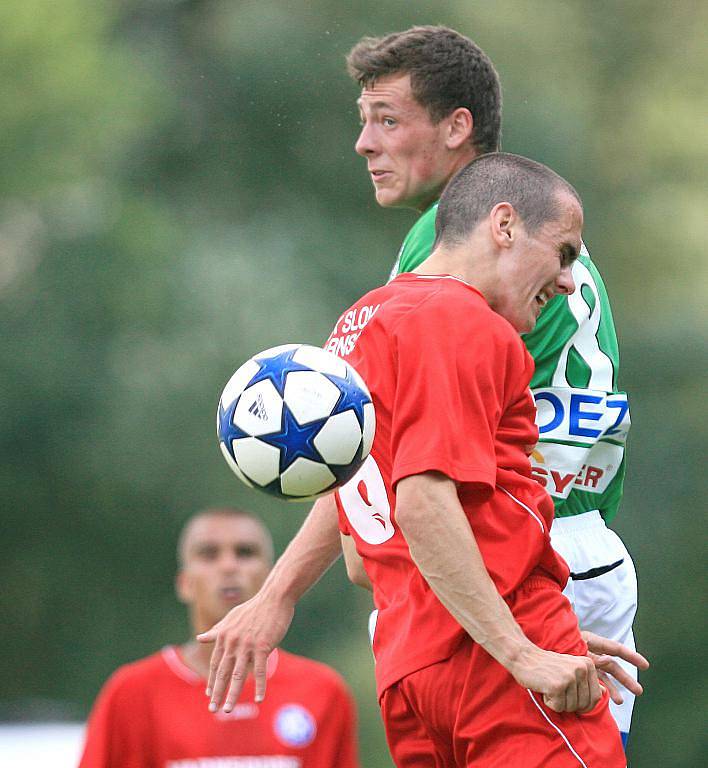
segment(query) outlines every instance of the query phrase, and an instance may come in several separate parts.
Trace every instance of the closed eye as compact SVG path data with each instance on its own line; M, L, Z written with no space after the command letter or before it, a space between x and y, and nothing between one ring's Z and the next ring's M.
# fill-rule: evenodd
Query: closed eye
M578 257L578 249L573 245L569 243L565 243L560 246L559 252L561 267L571 266Z

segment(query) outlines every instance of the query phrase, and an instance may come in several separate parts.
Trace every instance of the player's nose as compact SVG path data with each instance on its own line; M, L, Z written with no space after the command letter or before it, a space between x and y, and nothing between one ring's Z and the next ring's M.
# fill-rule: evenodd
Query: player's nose
M355 149L356 153L364 157L372 154L376 152L377 148L373 129L371 128L369 124L364 124L362 127L355 145Z
M562 268L556 282L556 292L561 294L568 295L572 294L575 290L575 283L573 278L571 266L567 265Z

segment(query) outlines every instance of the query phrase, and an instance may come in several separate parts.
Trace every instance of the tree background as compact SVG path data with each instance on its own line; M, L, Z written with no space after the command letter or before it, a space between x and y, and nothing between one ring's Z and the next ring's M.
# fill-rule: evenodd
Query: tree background
M641 583L636 640L654 666L642 677L647 692L637 706L629 754L633 765L695 768L705 753L706 676L701 656L705 626L705 553L700 524L706 494L705 447L706 297L706 134L706 5L692 2L545 0L440 0L433 4L363 0L350 9L330 0L59 0L5 0L0 7L0 84L3 96L0 216L0 428L2 497L0 717L7 719L83 719L101 683L117 665L188 637L186 617L173 595L174 545L181 522L194 510L217 503L241 504L264 515L281 550L300 524L308 507L275 503L239 485L220 457L214 434L214 409L223 384L243 360L264 347L290 341L322 343L342 308L386 277L414 213L378 209L361 159L352 152L358 128L357 89L344 72L344 55L359 37L427 23L445 23L472 37L491 55L504 86L504 148L547 163L577 186L586 206L585 240L608 285L622 348L621 385L631 394L632 422L625 501L615 526L634 555ZM359 699L362 763L369 768L390 765L379 723L365 626L370 597L348 585L338 564L300 605L285 647L325 660L342 671Z

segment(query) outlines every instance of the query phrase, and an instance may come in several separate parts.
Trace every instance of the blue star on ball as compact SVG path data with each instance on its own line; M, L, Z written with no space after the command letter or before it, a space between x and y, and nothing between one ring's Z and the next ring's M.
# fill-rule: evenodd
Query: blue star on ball
M340 398L334 410L339 413L349 410L353 410L363 430L364 423L364 406L372 401L365 396L348 367L344 378L336 375L327 373L323 375L337 386L341 393Z
M285 382L288 375L293 372L298 371L311 371L309 367L301 364L293 360L293 356L298 350L298 348L294 348L265 359L255 361L260 365L260 369L249 382L248 386L250 387L257 383L268 379L273 385L279 394L284 397Z
M232 440L248 437L249 435L234 424L233 419L235 410L240 398L235 398L237 399L226 408L222 407L220 402L218 412L218 436L220 440L224 442L229 452L233 456Z
M324 463L324 460L314 445L314 440L327 419L319 419L300 426L288 407L284 403L282 423L280 431L263 435L259 439L278 448L280 452L280 473L282 474L296 459L301 457L315 462Z

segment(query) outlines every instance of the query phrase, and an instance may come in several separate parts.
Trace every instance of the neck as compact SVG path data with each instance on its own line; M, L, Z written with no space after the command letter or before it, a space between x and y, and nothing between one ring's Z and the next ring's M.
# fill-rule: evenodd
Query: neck
M180 654L185 664L193 671L204 678L208 678L209 674L209 666L211 655L213 648L212 644L202 644L195 641L191 641L179 647Z
M413 270L416 273L426 275L449 275L465 282L477 289L487 298L492 294L494 282L497 278L493 263L483 257L484 251L480 249L476 253L474 247L469 244L463 247L449 248L438 246L426 260Z

